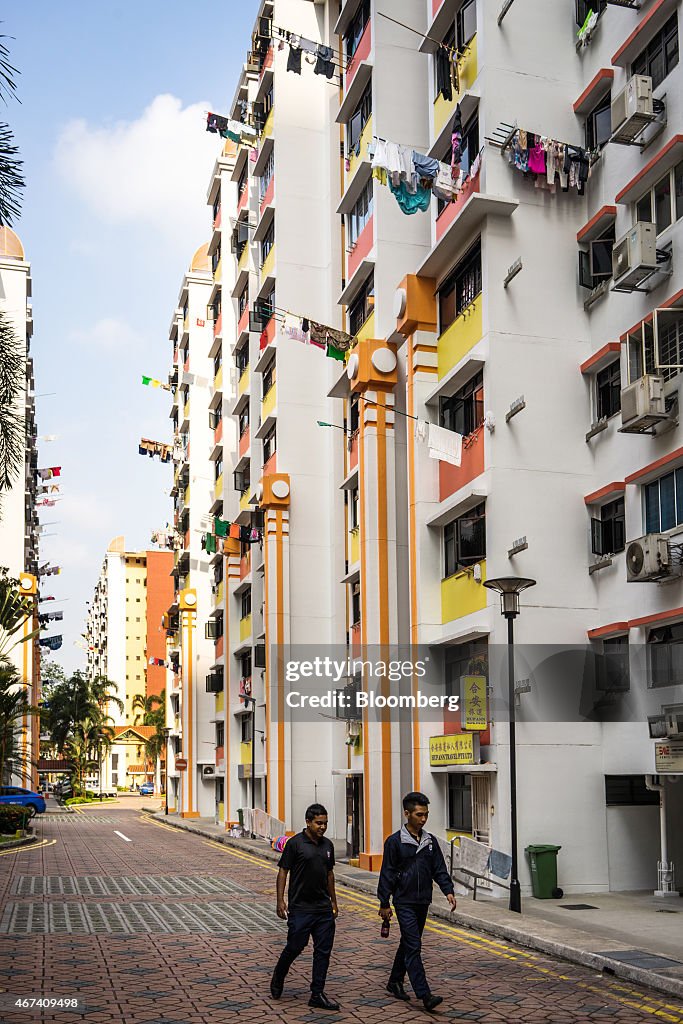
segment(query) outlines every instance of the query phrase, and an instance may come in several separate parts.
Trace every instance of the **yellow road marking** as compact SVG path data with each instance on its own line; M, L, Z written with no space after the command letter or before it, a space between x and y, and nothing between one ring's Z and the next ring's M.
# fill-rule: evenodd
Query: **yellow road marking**
M33 851L34 850L51 846L56 844L57 840L53 839L54 840L43 840L40 842L29 846L19 847L15 849L0 852L0 856L7 856L20 853Z
M150 819L146 817L142 816L137 819L142 823L155 825L158 827L178 835L182 834L181 830L172 827L158 821L154 819Z

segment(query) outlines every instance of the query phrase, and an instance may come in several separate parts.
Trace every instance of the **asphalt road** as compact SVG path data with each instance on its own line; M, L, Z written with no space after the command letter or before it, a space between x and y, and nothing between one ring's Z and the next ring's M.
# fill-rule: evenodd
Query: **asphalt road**
M375 900L339 888L340 915L327 992L342 1004L339 1014L310 1010L307 1006L311 951L304 952L292 969L281 1001L272 1002L268 989L272 967L284 941L284 927L274 914L275 867L247 853L177 830L142 815L137 798L40 820L40 846L0 854L0 1021L4 1024L38 1021L97 1024L224 1024L228 1022L308 1022L320 1020L407 1024L422 1016L421 1004L396 1002L384 989L397 938L395 923L388 941L381 938ZM425 933L425 962L432 989L445 998L434 1018L495 1024L665 1021L683 1024L683 1007L665 997L435 920ZM77 1011L63 1001L80 999Z

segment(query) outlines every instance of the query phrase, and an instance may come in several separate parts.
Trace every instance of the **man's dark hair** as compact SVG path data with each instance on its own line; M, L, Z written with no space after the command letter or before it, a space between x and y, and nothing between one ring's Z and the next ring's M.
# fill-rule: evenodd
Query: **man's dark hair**
M312 821L315 817L323 815L327 816L328 814L327 810L321 803L314 803L307 808L305 814L305 819L307 822Z
M426 795L420 792L409 792L403 799L403 809L410 812L414 811L416 806L423 806L428 807L430 801Z

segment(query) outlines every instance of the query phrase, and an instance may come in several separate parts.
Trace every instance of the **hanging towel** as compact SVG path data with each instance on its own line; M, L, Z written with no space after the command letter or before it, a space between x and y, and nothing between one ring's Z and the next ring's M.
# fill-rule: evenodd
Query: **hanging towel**
M307 344L309 340L309 333L303 329L302 319L291 314L287 313L284 318L283 333L290 338L301 342Z
M300 47L290 43L290 47L287 64L287 71L291 71L297 74L301 74L302 51Z
M220 519L216 519L214 528L216 536L222 538L227 537L230 525L229 523Z
M229 529L229 534L230 538L235 539L240 539L240 528L239 524L232 523Z
M534 147L529 150L528 163L528 168L530 172L546 176L547 171L546 164L546 156L544 148L538 138Z
M417 420L415 426L415 440L420 443L427 443L429 428L429 423L426 421Z
M432 192L439 198L448 202L454 200L455 190L455 184L453 178L451 164L440 162L437 175L432 185Z
M436 178L439 172L440 164L437 160L417 152L413 151L412 156L415 172L419 177L432 180Z
M206 131L213 133L219 133L222 131L227 129L228 119L219 115L209 112L207 116L207 120Z
M458 467L461 465L462 445L462 435L434 424L430 424L428 444L430 457L446 462Z
M391 180L389 180L389 187L396 198L399 206L403 213L409 215L419 212L423 212L429 209L431 198L431 189L420 186L413 193L406 181L401 181L399 185L395 186Z
M333 51L331 47L321 44L317 48L316 55L317 59L314 69L316 75L324 74L328 80L333 77L335 68L333 60Z
M449 52L443 47L439 47L436 53L436 79L437 91L442 94L445 101L451 101L453 97L451 70L451 64Z

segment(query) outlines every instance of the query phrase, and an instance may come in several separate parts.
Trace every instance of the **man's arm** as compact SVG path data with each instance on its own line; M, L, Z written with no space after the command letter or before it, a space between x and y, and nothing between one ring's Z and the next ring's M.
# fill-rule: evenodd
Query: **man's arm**
M334 870L328 871L327 880L328 893L330 897L334 919L338 917L338 909L335 886Z
M443 853L436 837L432 837L433 841L432 868L432 874L434 879L449 902L453 911L456 906L456 901L454 893L454 885L444 859Z
M377 897L380 902L379 915L384 919L391 918L390 898L393 893L398 875L399 869L394 852L394 846L390 837L385 841L382 864L377 891Z
M276 891L277 901L276 908L277 916L283 919L287 919L287 905L285 899L285 890L288 873L287 869L280 867L278 871L276 882Z

